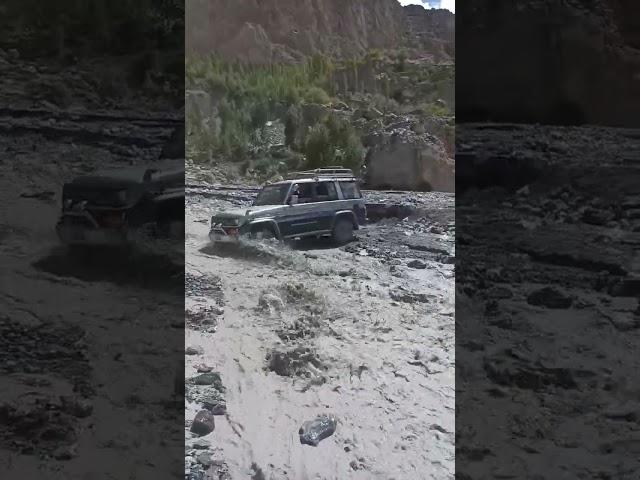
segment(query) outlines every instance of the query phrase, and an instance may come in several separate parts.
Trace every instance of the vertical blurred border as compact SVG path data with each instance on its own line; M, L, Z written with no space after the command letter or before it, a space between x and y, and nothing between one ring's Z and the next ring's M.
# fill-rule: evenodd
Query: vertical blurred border
M184 337L184 134L184 0L148 0L28 1L6 0L0 6L0 246L2 261L0 276L0 391L0 476L4 478L182 478L184 464L183 405ZM59 225L76 225L72 239L128 238L117 247L98 244L78 245L59 235Z

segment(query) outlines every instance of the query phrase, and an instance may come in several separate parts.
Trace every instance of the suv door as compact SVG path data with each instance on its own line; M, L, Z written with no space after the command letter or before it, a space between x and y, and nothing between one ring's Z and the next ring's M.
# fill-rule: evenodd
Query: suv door
M287 210L282 221L280 228L284 236L294 236L303 235L316 232L321 233L331 230L334 213L338 207L336 202L339 202L337 189L334 181L319 181L319 182L300 183L300 195L298 204L290 206Z
M333 228L333 221L335 213L339 208L339 197L335 181L320 181L314 184L314 203L316 203L316 208L314 212L318 219L318 229L329 231Z
M340 181L339 185L342 196L342 198L350 204L350 207L353 211L360 225L364 225L366 221L366 210L365 203L358 185L356 181Z
M300 182L298 186L299 195L297 204L288 206L284 211L283 215L278 222L281 233L284 237L296 236L308 232L317 230L318 219L312 213L315 207L313 200L314 196L312 183L308 182Z

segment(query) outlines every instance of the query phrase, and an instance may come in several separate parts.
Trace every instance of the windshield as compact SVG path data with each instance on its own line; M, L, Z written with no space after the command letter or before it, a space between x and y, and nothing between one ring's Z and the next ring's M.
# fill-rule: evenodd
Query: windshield
M288 184L281 184L277 185L270 185L263 187L253 204L254 206L271 205L280 205L284 204L290 185Z

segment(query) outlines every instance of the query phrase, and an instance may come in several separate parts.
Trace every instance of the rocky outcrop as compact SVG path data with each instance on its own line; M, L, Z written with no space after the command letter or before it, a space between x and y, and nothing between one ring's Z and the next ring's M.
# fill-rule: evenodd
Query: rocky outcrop
M609 124L613 125L640 124L640 118L637 114L640 108L640 37L637 33L638 16L632 11L637 2L618 0L594 0L590 2L538 0L521 0L499 3L482 0L458 12L458 39L463 57L457 68L456 96L458 121L483 120L574 124L579 123Z
M450 60L455 56L455 15L451 12L445 9L426 9L418 5L410 5L403 8L406 16L407 34L407 38L410 45L432 55L436 61L440 62Z
M405 19L401 5L395 0L284 0L276 2L265 2L258 0L238 0L231 2L224 0L192 0L187 10L186 47L188 54L198 53L205 54L214 51L229 59L258 63L293 60L317 53L323 53L338 57L351 57L375 48L397 48L402 44Z
M455 14L443 9L426 9L418 5L403 7L395 0L283 0L276 2L264 2L257 0L190 0L186 15L186 50L188 54L206 54L214 51L225 58L253 63L286 62L297 61L314 54L321 53L337 58L352 58L373 49L397 50L409 46L413 55L440 62L452 60L455 50Z
M395 125L391 125L381 132L375 134L367 141L372 144L367 153L366 164L366 183L368 188L378 189L383 188L389 189L455 192L455 167L454 160L448 157L444 144L437 138L427 133L417 134L410 129L406 122Z

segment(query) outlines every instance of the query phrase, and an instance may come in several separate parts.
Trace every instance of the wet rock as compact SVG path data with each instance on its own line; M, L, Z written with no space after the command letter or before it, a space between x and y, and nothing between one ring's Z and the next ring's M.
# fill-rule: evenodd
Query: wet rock
M209 411L214 415L225 415L227 411L227 407L225 401L215 396L211 396L202 399L203 408Z
M197 464L189 466L185 470L185 480L207 480L207 475L202 465Z
M214 431L215 427L215 422L213 414L207 410L202 410L198 412L192 423L190 430L193 433L200 436L204 436L209 434Z
M76 417L81 418L85 418L91 415L93 411L93 406L88 399L80 398L75 398L61 397L62 406L62 410Z
M616 215L612 211L593 208L587 208L584 212L582 217L582 221L588 224L601 226L606 224L614 219Z
M197 372L200 373L208 373L212 372L213 368L213 367L203 364L199 364L195 366Z
M409 267L415 269L426 269L427 267L426 263L420 260L412 260L406 265Z
M284 303L282 299L276 295L271 293L265 293L260 296L258 303L259 308L264 311L268 311L273 314L274 313L281 313L284 309Z
M204 453L200 453L196 458L196 461L206 469L208 469L215 461L212 454L209 452L202 452Z
M333 416L322 415L311 421L306 421L299 430L299 436L301 444L313 446L318 446L319 442L331 436L336 431L337 421Z
M293 376L303 376L308 374L309 364L313 368L318 369L322 367L322 364L315 353L309 348L303 346L299 346L292 349L284 351L275 350L269 354L267 358L268 362L267 368L280 376L292 377Z
M253 462L251 466L252 473L251 480L266 480L266 477L263 471L258 465L257 463Z
M192 378L191 382L196 385L207 386L211 385L219 389L223 389L222 381L219 373L215 372L211 372L205 373Z
M77 449L75 445L69 446L61 446L54 450L52 456L57 460L63 461L67 461L72 459L77 456Z
M550 287L544 287L529 294L526 301L531 305L544 307L554 309L565 309L571 307L573 299L556 288Z
M397 289L390 292L390 296L393 300L398 302L414 304L415 303L428 303L435 297L432 295L424 293L419 293L411 292L401 289Z
M199 346L194 347L190 346L185 348L185 355L201 355L205 352L204 351L203 347Z

